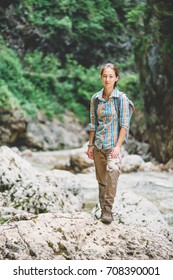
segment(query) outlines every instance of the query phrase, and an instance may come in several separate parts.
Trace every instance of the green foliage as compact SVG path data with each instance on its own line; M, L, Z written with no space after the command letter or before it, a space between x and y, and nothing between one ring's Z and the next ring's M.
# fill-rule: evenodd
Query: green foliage
M100 79L100 73L99 75L100 70L93 66L89 68L88 69L79 64L75 61L68 57L66 67L67 71L66 76L69 81L70 84L73 84L73 94L78 101L82 101L83 105L87 105L90 100L91 96L102 86Z
M10 108L15 105L21 108L27 116L35 118L39 109L45 114L50 117L54 116L59 117L64 113L66 109L73 111L79 118L81 122L86 124L88 121L90 100L92 95L102 88L102 84L100 78L100 69L93 66L87 69L72 58L72 56L67 56L66 63L63 67L55 55L51 54L45 55L38 50L31 53L27 53L23 60L23 65L21 62L16 52L4 46L0 53L1 62L0 67L1 80L0 81L0 91L1 95L0 100L0 107L3 108L7 107ZM123 91L130 93L131 97L136 99L139 93L139 88L137 75L132 73L123 75L119 83ZM128 66L122 63L122 67L126 68ZM126 63L130 66L129 62ZM131 58L131 64L133 61Z
M41 39L42 44L36 46L43 51L45 50L51 52L52 48L57 54L61 62L65 63L66 55L70 55L73 54L73 58L86 67L93 65L95 61L99 62L105 60L105 57L109 58L111 53L116 52L118 40L122 41L121 37L121 33L125 31L123 24L120 19L116 9L117 4L113 1L107 0L102 1L96 0L95 1L91 0L87 1L83 0L79 1L71 0L50 0L52 1L39 0L31 1L25 0L16 8L18 15L35 31L35 36Z
M11 49L4 47L0 50L0 57L1 61L0 66L0 77L4 77L2 78L7 82L14 79L15 75L17 77L21 77L22 75L22 67L19 61L19 59L16 53Z
M9 90L7 85L2 83L2 81L0 81L0 109L3 110L10 109L8 110L13 110L15 108L20 108L20 106L17 97L16 99L10 90Z
M0 225L4 224L10 219L6 218L2 218L4 219L0 219Z
M100 81L99 72L95 67L91 67L87 69L82 66L75 61L70 58L72 57L68 57L66 66L65 81L64 85L69 84L67 85L71 85L71 96L67 91L68 96L66 96L68 103L67 102L67 107L68 109L73 111L79 118L81 122L86 124L88 122L89 110L90 100L92 95L102 86Z
M145 14L146 6L146 1L141 1L136 5L131 8L133 9L130 9L126 15L126 17L129 23L136 23L134 24L138 23L138 28L140 24L141 25L143 26L143 19Z
M138 99L140 90L139 85L138 76L134 74L134 59L133 55L125 56L121 47L122 52L117 52L118 48L125 42L129 32L129 26L134 23L138 16L142 17L142 11L140 11L140 4L131 3L131 1L116 0L106 0L102 1L98 0L81 1L71 0L25 0L15 4L16 18L20 18L21 22L20 24L26 27L26 35L22 39L26 45L25 54L21 57L5 43L2 37L0 37L1 48L0 49L0 92L2 97L0 97L0 104L1 108L9 107L15 104L23 110L27 116L35 118L39 110L49 117L61 117L66 109L73 111L79 118L82 123L88 123L89 117L89 107L91 96L102 88L102 84L100 80L100 70L97 65L110 61L116 61L121 71L120 72L121 79L119 83L120 87L133 98ZM34 47L28 44L34 40Z
M93 67L86 69L68 56L66 66L63 69L58 59L52 53L45 56L42 52L36 51L32 53L27 53L22 64L16 52L4 46L0 53L1 64L0 65L0 73L1 77L0 84L0 91L1 95L0 100L0 108L14 108L11 106L18 106L24 111L27 116L36 117L38 110L40 110L49 117L57 116L58 118L67 108L77 114L81 122L87 123L88 119L89 103L92 94L96 92L100 83L99 76L96 69Z
M54 103L52 99L49 101L47 94L47 92L42 90L44 84L37 87L37 83L32 81L29 76L29 79L26 73L24 68L16 52L6 47L2 47L4 48L0 52L0 58L1 62L0 67L0 75L1 95L0 99L1 101L1 107L5 107L12 108L13 104L21 108L27 115L31 117L35 117L37 113L37 109L42 109L47 115L51 115L55 113L55 107ZM42 75L38 73L39 77ZM43 109L46 108L46 110Z
M28 92L26 91L32 92L33 88L30 82L31 81L26 80L23 75L24 74L22 65L18 56L16 52L11 49L8 48L4 45L2 49L0 51L0 86L1 84L0 95L1 95L0 100L1 108L4 108L13 109L14 107L15 106L22 109L23 105L27 104L26 103L25 97L22 92Z
M125 72L125 73L121 75L121 78L118 83L118 86L120 90L126 93L130 100L131 99L133 101L136 109L139 108L143 109L143 103L141 93L141 91L139 79L139 75L133 72Z

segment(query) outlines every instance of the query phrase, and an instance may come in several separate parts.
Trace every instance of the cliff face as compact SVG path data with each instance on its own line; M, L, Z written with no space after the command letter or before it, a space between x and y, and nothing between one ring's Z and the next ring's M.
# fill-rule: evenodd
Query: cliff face
M88 5L87 0L83 6L79 0L77 4L60 1L47 1L36 1L2 0L0 3L0 32L7 42L9 47L16 50L21 57L25 55L28 51L41 50L44 54L51 53L55 53L62 63L65 64L67 54L73 56L73 58L86 67L96 64L104 63L105 59L110 60L115 59L120 62L125 61L129 57L131 50L131 43L128 32L124 27L125 23L125 15L122 7L115 3L100 1L99 11L95 2L90 0ZM107 9L107 16L104 16L105 9ZM115 14L117 9L121 15Z
M172 66L173 62L172 48L173 42L173 35L172 31L173 21L173 4L168 1L162 1L148 0L148 5L144 27L145 31L136 51L136 61L137 63L141 81L144 91L145 114L147 125L147 137L154 155L159 161L167 162L166 161L173 157L173 70Z
M26 14L24 10L23 17L16 13L16 8L17 6L20 11L21 7L19 5L20 0L13 0L15 1L9 0L2 0L0 3L0 28L2 37L5 38L6 41L9 47L17 51L18 55L21 57L24 55L27 50L33 50L38 47L41 43L41 40L40 35L37 29L38 28L33 29L25 18Z
M150 144L153 152L158 159L164 162L168 161L169 159L173 157L173 95L173 77L172 73L168 69L168 75L165 75L169 63L168 60L168 56L160 60L160 68L162 68L157 75L156 79L151 83L152 87L148 87L145 98L146 110L149 106L148 115L148 132ZM150 98L153 105L154 106L150 107Z

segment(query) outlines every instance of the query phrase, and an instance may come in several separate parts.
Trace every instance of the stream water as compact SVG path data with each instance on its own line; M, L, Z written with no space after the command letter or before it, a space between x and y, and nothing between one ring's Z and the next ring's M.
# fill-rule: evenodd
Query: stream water
M119 179L118 190L131 190L136 193L144 197L153 203L160 211L164 216L168 223L173 226L173 174L166 172L160 172L146 171L144 172L122 173ZM51 169L55 166L57 162L65 163L69 163L70 153L71 155L71 150L65 150L61 151L41 152L36 152L32 154L32 157L25 158L30 161L34 167L35 167L39 170L46 170ZM98 200L98 191L97 182L95 178L95 173L81 174L76 174L80 180L82 188L82 192L85 199L85 211L90 211Z
M173 226L173 175L169 173L163 172L134 172L132 173L120 174L118 186L118 190L130 190L152 202L160 211L164 216L168 223ZM98 191L97 182L95 178L95 174L92 173L88 174L79 174L77 175L80 179L85 200L86 204L85 208L87 212L95 205L98 200Z

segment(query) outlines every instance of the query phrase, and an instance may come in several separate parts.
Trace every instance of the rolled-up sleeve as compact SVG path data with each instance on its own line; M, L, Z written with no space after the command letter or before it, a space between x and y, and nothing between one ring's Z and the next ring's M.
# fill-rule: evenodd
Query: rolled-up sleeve
M124 127L127 131L129 124L129 101L127 97L125 96L127 95L122 95L122 97L120 103L120 127Z
M92 97L90 104L90 131L96 131L97 127L97 119L95 109L95 97Z

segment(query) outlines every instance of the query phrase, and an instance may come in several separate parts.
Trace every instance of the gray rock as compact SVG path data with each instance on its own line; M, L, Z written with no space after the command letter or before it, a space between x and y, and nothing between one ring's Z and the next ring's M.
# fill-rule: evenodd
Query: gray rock
M133 154L135 155L128 155L124 157L123 156L122 163L122 172L132 172L137 171L142 163L144 163L144 161L141 156L137 155Z
M0 207L11 207L32 213L40 213L60 211L67 212L72 212L78 211L82 208L83 202L82 196L80 194L81 186L77 177L68 171L53 170L42 173L33 168L28 162L23 159L9 148L3 145L0 149L0 176L1 180L0 189Z
M32 148L40 149L45 151L48 150L56 150L74 148L80 147L84 143L88 137L86 132L84 128L80 124L76 117L71 112L67 112L64 116L64 120L61 122L55 119L51 121L46 120L35 122L30 121L27 126L26 132L23 136L23 141L27 147Z
M166 239L163 235L154 232L150 230L139 226L125 225L112 222L109 226L103 224L99 221L94 220L89 214L83 212L72 214L53 213L41 214L37 216L24 216L18 217L18 221L12 220L8 223L0 226L0 259L5 260L9 259L16 260L56 260L60 259L75 260L94 260L98 259L113 260L150 260L148 259L160 260L164 259L168 260L173 259L173 244Z
M114 220L120 223L128 225L135 225L144 227L149 228L157 233L162 234L169 238L170 234L173 241L173 231L171 227L169 227L163 216L155 205L149 201L145 198L139 195L137 195L132 191L119 191L119 192L114 203L113 210L112 209ZM99 220L101 214L101 210L98 202L92 211L92 216Z
M73 113L67 111L64 116L64 120L60 122L59 120L55 119L51 120L51 121L47 119L39 113L37 117L34 121L28 118L26 119L23 114L19 109L13 108L13 110L1 110L0 113L1 117L0 122L0 145L17 145L22 149L27 147L31 149L44 150L54 150L74 148L80 147L88 138L87 132L85 130Z
M17 108L15 107L11 110L0 110L0 117L1 115L0 122L0 145L7 145L15 142L22 133L24 133L27 125L27 120L25 119L23 113Z

